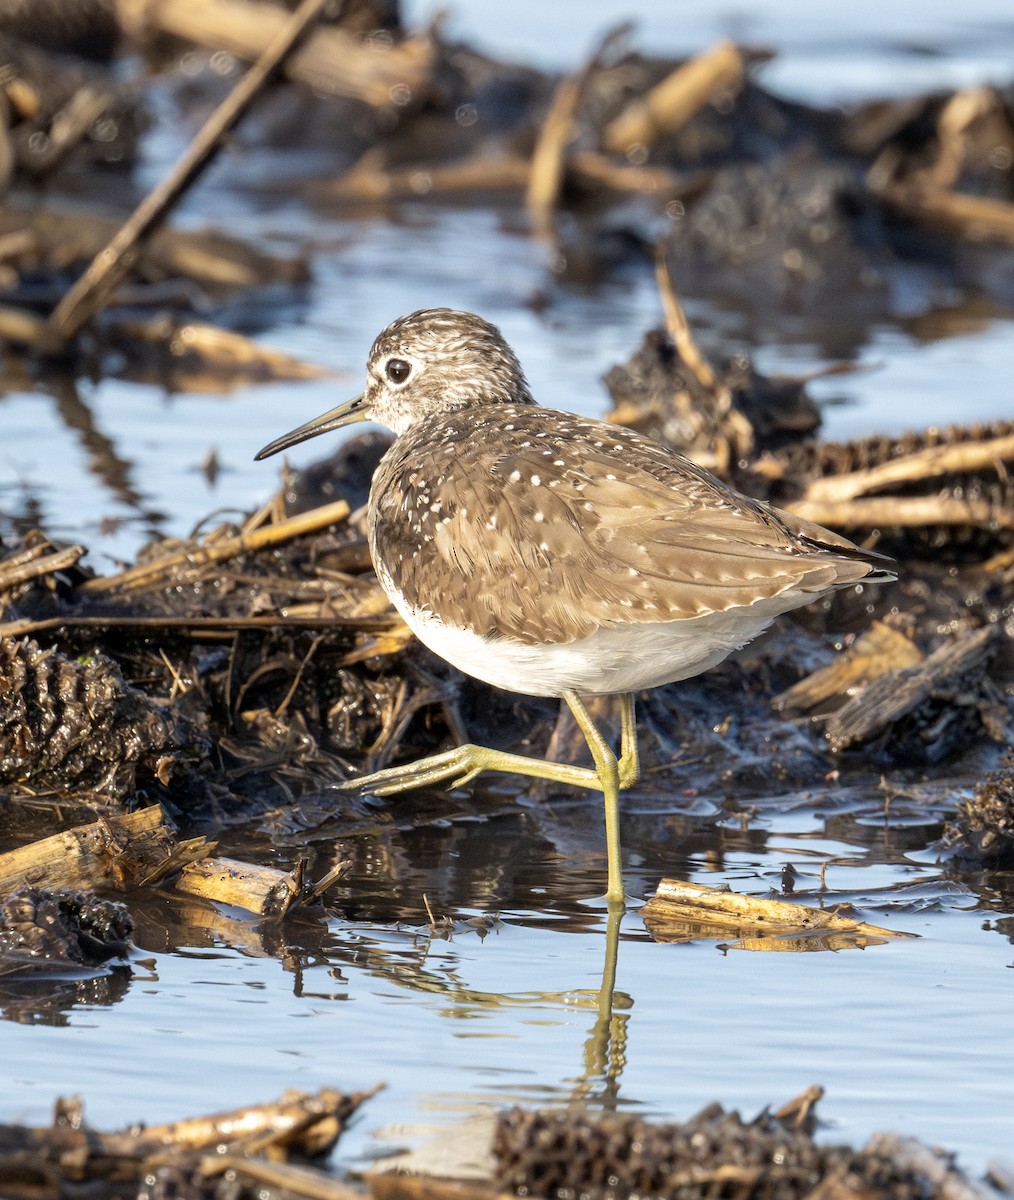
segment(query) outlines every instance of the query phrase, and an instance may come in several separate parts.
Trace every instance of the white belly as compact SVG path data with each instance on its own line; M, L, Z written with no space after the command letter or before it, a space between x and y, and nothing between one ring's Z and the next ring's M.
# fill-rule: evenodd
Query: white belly
M381 584L415 635L432 651L468 675L505 690L536 696L559 696L568 689L583 695L614 694L643 690L694 676L711 668L761 633L777 615L811 601L813 596L801 592L785 593L771 600L679 621L619 625L601 628L586 638L563 644L531 645L508 639L487 641L466 629L446 625L430 611L409 609L381 577Z

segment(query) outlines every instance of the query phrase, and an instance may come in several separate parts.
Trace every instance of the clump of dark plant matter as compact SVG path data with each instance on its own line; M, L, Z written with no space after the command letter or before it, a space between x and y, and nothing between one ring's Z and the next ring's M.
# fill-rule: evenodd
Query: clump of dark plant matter
M979 861L991 861L1008 865L1014 864L1014 752L1008 752L996 770L976 787L971 797L959 804L955 818L945 826L942 841L943 845L959 857Z

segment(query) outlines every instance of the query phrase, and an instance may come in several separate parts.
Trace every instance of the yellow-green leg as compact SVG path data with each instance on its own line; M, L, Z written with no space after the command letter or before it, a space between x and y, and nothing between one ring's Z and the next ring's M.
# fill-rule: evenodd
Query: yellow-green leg
M619 797L620 777L618 760L588 712L582 700L575 692L562 693L590 749L595 765L595 773L604 798L605 826L607 857L607 883L606 898L610 903L623 902L624 896L619 826ZM626 712L624 712L624 726L626 726Z
M581 787L602 790L604 799L607 855L607 899L611 904L624 901L619 830L619 789L632 786L639 774L634 698L629 692L621 697L621 753L618 759L596 726L580 697L574 691L562 693L591 751L595 769L549 762L469 744L408 764L382 770L341 784L341 790L368 791L381 796L441 783L460 786L470 782L484 771L518 774Z

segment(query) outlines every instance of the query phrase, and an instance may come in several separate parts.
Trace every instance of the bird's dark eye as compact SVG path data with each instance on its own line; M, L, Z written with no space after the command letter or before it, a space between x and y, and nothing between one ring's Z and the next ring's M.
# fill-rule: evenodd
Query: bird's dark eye
M411 364L407 361L396 358L392 358L386 363L385 370L386 375L389 381L395 384L403 384L408 378L412 369Z

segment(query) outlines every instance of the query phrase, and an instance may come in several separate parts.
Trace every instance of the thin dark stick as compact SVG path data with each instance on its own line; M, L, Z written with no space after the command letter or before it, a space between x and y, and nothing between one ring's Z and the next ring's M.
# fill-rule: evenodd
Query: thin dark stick
M35 619L23 618L0 624L0 637L24 637L58 630L105 629L126 634L155 632L178 633L196 638L209 637L256 629L305 629L320 632L343 630L365 633L389 632L402 624L397 616L350 617L317 615L313 616L287 616L278 614L251 616L130 616L108 615L62 616Z
M49 324L62 339L69 340L101 309L110 293L137 260L144 240L151 235L186 189L213 161L222 145L222 139L233 128L285 59L320 15L329 0L303 0L296 12L202 127L167 177L152 190L127 219L106 247L97 254L85 272L65 294L50 316Z

